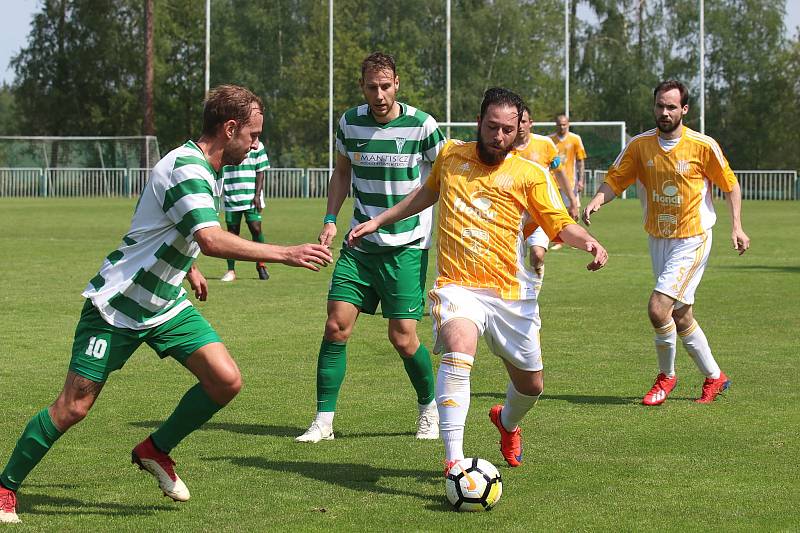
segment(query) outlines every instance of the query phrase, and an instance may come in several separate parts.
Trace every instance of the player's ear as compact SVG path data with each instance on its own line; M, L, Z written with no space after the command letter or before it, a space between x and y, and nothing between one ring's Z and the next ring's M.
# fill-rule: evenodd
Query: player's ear
M396 92L398 89L399 91L399 85L400 83L399 76L395 76L394 83Z
M226 139L231 139L235 135L237 124L236 120L230 119L223 123L222 128L225 135Z

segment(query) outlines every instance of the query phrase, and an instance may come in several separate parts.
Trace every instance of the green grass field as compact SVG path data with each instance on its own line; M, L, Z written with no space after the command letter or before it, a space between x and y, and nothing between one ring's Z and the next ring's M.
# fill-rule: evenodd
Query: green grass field
M172 453L193 497L185 505L163 498L153 479L130 465L130 449L169 414L194 378L172 360L161 361L145 347L110 379L88 419L64 435L19 491L20 530L209 531L319 530L494 531L800 530L800 396L797 385L800 347L800 254L797 243L800 203L746 202L742 211L753 248L741 258L730 249L728 209L720 203L713 252L694 309L721 365L734 382L730 391L710 407L693 404L703 380L680 345L678 359L679 386L661 408L645 408L638 403L657 372L646 303L653 283L638 201L615 201L595 216L592 230L608 248L611 262L600 273L585 271L589 256L571 249L549 253L541 306L546 393L523 423L526 462L517 470L504 466L487 409L503 400L507 379L501 363L481 345L472 376L472 403L466 431L466 453L493 461L504 477L504 496L491 513L460 514L450 511L444 495L442 443L414 440L415 395L386 336L387 323L381 317L361 316L349 345L348 373L339 401L335 441L306 446L294 442L314 415L316 357L325 317L325 299L331 268L315 273L274 265L269 282L259 282L252 264L239 264L240 280L232 284L219 283L225 261L201 258L198 265L210 280L210 300L197 305L221 335L240 366L245 384L241 394L203 429L190 436ZM4 464L28 418L55 398L62 385L85 285L127 229L134 201L113 199L69 200L4 200L0 200L0 247L2 286L0 293L0 391L0 465ZM272 200L266 209L265 232L270 243L315 242L325 204L318 200ZM431 320L425 316L419 327L420 337L430 346Z

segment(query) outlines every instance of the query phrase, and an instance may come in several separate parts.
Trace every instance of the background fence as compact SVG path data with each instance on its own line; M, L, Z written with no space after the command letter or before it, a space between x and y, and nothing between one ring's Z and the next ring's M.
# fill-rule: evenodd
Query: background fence
M114 196L133 197L140 195L149 176L148 168L0 168L0 197L110 197ZM265 196L269 198L327 198L330 171L326 168L271 168L266 171L265 186ZM797 178L797 171L767 170L735 170L745 200L800 200L800 185ZM586 170L583 196L592 196L605 178L607 170ZM624 198L637 198L637 186L633 185L625 191ZM723 198L723 193L714 186L714 198Z

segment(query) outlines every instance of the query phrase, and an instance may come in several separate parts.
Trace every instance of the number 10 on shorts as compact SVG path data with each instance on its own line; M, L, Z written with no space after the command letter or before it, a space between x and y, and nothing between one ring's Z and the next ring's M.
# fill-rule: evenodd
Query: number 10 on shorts
M85 355L93 357L97 359L101 359L105 354L107 347L107 340L97 338L93 336L89 338L89 342Z

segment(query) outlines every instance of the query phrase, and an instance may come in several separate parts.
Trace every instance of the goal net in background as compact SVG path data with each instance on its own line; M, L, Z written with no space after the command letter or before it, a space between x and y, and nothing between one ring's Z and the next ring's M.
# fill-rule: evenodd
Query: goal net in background
M0 136L0 167L11 168L152 168L160 158L158 143L156 136L90 137L58 137Z
M139 194L152 168L161 157L156 136L84 137L58 137L0 136L0 196L134 196Z
M625 122L617 121L605 121L593 122L570 122L570 131L581 136L587 155L585 162L584 195L593 195L602 179L598 182L594 177L602 175L594 171L605 172L624 147L628 140L625 128ZM447 137L469 141L477 139L477 127L475 122L444 122L439 124ZM534 122L532 132L542 135L549 135L555 132L555 122Z

